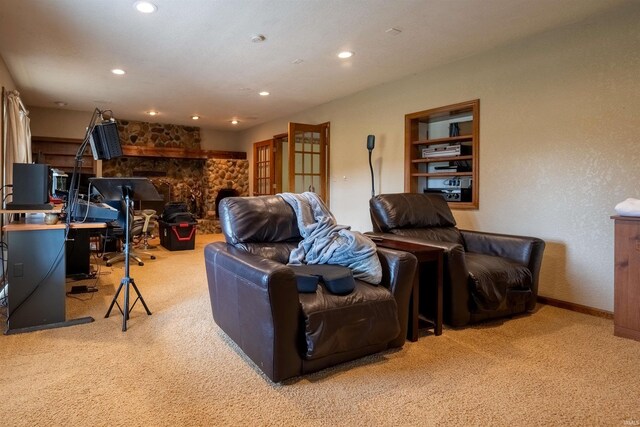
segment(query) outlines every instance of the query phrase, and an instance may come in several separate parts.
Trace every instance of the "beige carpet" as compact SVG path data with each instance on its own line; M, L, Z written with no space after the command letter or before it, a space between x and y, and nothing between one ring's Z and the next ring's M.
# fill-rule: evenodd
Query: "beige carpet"
M210 310L203 259L203 245L216 236L197 235L195 251L171 252L157 248L158 259L132 268L132 274L153 314L148 316L136 305L126 333L121 332L121 315L117 311L107 319L103 317L124 271L121 266L100 269L99 292L67 300L68 318L92 315L97 320L90 324L10 336L0 336L0 426L175 426L184 425L207 426L279 425L288 426L399 426L472 425L485 426L612 425L640 425L640 342L613 337L611 321L541 305L535 314L460 330L446 329L440 338L425 332L416 343L407 342L403 349L369 357L281 384L272 384L248 361L213 322Z

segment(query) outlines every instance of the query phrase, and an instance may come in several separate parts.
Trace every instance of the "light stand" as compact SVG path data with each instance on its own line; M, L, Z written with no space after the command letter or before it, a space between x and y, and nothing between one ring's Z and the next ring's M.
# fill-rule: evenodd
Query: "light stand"
M147 315L152 315L135 283L134 279L130 277L130 260L129 256L130 250L130 221L131 211L133 207L130 196L132 188L123 186L122 188L123 196L123 202L125 206L125 222L124 259L125 267L124 276L104 318L108 318L114 305L117 305L123 316L123 322L122 331L127 331L127 322L129 314L139 299L146 311ZM129 307L129 285L133 286L133 288L137 295L136 299L131 307ZM117 301L118 296L124 287L124 296L123 307L121 307Z

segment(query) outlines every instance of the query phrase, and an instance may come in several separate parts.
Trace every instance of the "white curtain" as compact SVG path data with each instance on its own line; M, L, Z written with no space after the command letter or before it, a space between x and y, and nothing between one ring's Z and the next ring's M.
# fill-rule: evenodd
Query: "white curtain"
M30 120L28 116L28 111L24 106L17 91L8 91L3 102L5 102L4 117L5 129L4 142L4 153L0 153L4 175L3 185L9 185L13 183L13 163L32 163ZM5 200L10 202L10 197ZM9 193L5 190L5 194Z

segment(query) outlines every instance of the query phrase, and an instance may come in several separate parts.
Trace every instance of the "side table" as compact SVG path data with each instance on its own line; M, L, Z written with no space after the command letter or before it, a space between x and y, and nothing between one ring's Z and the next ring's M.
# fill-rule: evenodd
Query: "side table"
M444 249L438 247L377 236L367 235L380 247L393 249L410 253L416 257L418 262L417 268L414 276L414 280L410 302L410 316L408 328L408 338L412 341L417 341L418 337L419 322L421 318L419 311L419 302L420 286L423 282L423 290L431 290L429 297L434 297L436 302L435 309L434 318L430 320L425 318L423 319L431 324L434 330L434 334L438 336L442 334L443 289L443 257ZM421 267L426 263L435 263L436 271L435 286L428 287L429 280L425 277L421 277Z

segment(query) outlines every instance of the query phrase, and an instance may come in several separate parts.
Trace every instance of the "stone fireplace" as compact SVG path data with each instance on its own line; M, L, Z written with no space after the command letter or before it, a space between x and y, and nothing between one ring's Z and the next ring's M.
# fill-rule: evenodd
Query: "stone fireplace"
M230 152L204 151L200 149L200 129L193 127L120 120L118 126L124 156L103 162L103 176L137 176L148 177L164 197L166 202L185 202L198 219L198 233L220 233L217 211L218 196L231 193L236 195L249 196L248 165L246 153Z

